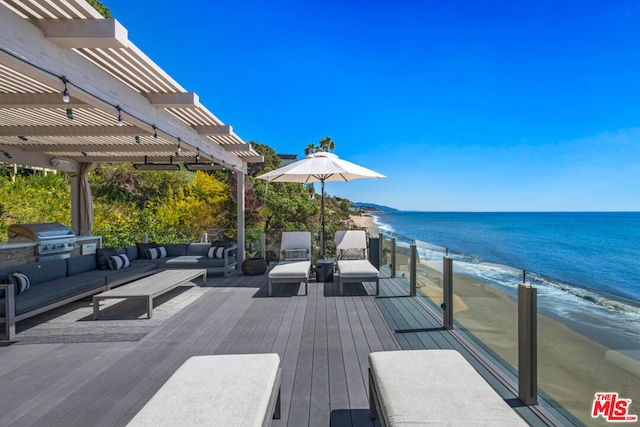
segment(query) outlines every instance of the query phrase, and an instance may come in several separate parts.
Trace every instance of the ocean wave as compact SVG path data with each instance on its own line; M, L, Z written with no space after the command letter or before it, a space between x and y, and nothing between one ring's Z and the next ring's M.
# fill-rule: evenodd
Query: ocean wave
M606 319L605 324L616 324L620 322L640 322L640 305L632 301L580 287L533 273L527 272L528 281L538 289L538 305L541 310L553 315L584 321L590 313L594 319ZM461 274L489 284L517 301L517 288L524 280L524 271L500 264L485 261L476 256L460 253L450 253L449 255L453 260L454 273ZM417 253L420 259L424 260L441 261L443 254L441 248L420 242Z

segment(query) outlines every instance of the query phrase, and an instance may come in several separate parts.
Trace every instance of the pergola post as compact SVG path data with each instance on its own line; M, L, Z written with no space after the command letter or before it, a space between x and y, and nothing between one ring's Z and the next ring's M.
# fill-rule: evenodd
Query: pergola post
M238 249L236 254L238 266L242 265L244 259L245 249L245 184L246 174L242 171L236 171L237 193L236 195L237 201L237 245Z

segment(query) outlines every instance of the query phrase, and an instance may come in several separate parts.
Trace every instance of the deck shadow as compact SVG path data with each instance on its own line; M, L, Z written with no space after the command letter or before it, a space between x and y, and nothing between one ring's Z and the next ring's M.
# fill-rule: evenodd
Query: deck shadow
M368 409L337 409L330 412L330 427L356 427L365 426L369 427L376 426L380 426L379 420L371 420L370 418Z

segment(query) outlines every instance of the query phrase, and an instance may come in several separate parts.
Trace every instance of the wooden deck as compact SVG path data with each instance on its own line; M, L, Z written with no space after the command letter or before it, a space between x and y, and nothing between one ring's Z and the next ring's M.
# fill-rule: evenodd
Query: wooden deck
M528 408L516 406L512 391L497 380L495 374L478 363L450 332L443 331L438 323L415 299L403 296L403 289L392 279L381 279L381 295L377 298L367 293L368 285L348 284L344 296L338 295L339 281L327 284L311 282L306 297L299 285L274 285L275 297L267 297L267 275L249 277L238 273L226 279L210 277L208 281L211 288L191 304L174 315L138 341L49 344L10 344L0 347L0 389L4 390L0 404L0 426L104 426L125 425L184 361L192 355L275 352L280 355L282 367L282 418L274 421L273 426L372 426L368 413L367 388L368 354L373 351L419 348L457 348L527 421L534 425L547 425L555 422ZM144 322L148 319L137 319L130 322ZM561 424L571 424L562 418Z

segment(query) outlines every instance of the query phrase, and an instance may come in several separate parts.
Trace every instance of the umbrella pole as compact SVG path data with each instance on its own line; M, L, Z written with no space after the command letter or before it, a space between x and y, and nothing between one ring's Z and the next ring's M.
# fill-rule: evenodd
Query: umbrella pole
M325 222L324 211L325 207L324 202L324 180L322 180L321 183L321 189L322 193L321 202L321 219L322 229L321 246L321 250L320 259L324 259L325 255Z

